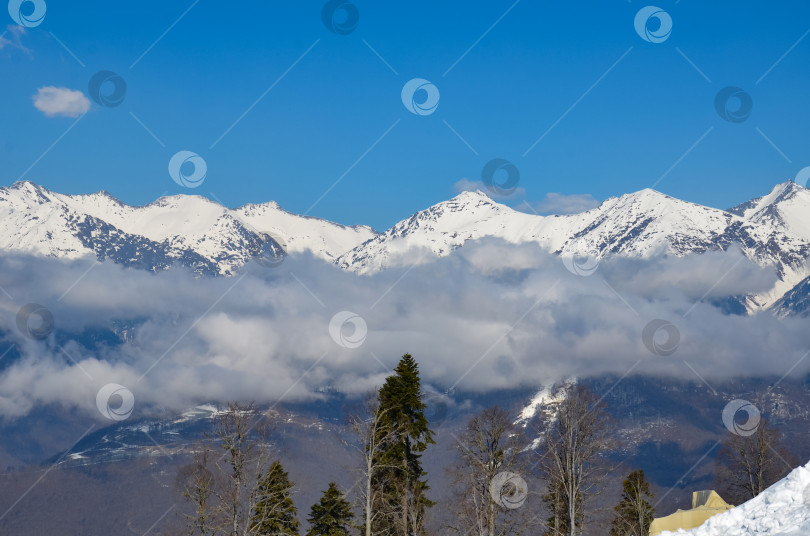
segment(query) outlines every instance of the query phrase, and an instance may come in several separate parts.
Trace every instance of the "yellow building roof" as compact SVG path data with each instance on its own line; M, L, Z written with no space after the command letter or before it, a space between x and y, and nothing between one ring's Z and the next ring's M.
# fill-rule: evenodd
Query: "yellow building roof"
M702 525L706 520L715 515L733 508L733 506L728 504L714 490L693 491L692 500L692 510L678 510L673 514L663 517L654 519L650 528L650 536L656 536L664 531L676 531L680 529L688 530Z

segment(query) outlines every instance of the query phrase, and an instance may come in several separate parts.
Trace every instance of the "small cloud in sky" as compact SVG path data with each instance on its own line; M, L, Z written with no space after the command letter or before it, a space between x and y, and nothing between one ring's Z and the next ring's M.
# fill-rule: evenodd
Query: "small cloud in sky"
M526 209L531 212L543 215L554 214L577 214L595 208L601 203L590 194L574 194L568 195L550 192L541 201L533 205L526 203L517 209Z
M522 187L518 186L512 191L506 195L502 195L496 192L491 190L481 181L473 181L463 177L454 184L454 189L458 194L467 191L474 191L479 190L495 200L511 200L525 197L527 191Z
M12 25L8 25L6 30L0 37L0 50L1 50L8 46L12 48L20 50L27 53L31 52L22 44L21 37L26 34L26 27L14 24Z
M37 93L33 98L35 107L42 112L48 117L54 117L58 116L67 117L77 117L87 112L90 107L90 102L86 96L79 90L73 90L62 87L46 86L38 89Z
M560 214L574 214L586 211L598 206L601 202L589 194L574 194L570 195L548 192L542 200L536 203L531 203L525 200L514 208L518 210L539 215ZM512 201L526 198L526 189L519 186L507 195L500 195L496 192L491 191L482 181L474 181L463 177L454 184L454 189L457 193L480 190L491 198L498 201Z

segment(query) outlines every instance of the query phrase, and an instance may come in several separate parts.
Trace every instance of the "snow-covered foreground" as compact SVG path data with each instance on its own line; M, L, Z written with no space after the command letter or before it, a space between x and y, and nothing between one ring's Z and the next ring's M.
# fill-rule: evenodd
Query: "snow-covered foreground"
M810 462L806 466L797 468L786 477L769 488L755 498L735 508L711 518L699 527L688 531L664 532L660 536L682 535L697 536L810 536Z

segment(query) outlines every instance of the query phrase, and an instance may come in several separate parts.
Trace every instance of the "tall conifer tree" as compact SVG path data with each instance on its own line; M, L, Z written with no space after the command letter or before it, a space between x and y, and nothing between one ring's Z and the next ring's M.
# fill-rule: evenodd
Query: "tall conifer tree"
M260 495L253 517L253 527L257 534L277 536L298 536L299 522L297 518L297 511L291 495L293 485L290 481L286 472L279 461L275 461L268 469L261 481L258 491Z
M654 517L655 510L648 500L652 498L649 485L642 470L638 470L629 474L623 483L623 493L622 498L615 508L616 514L609 533L610 536L645 536L649 533L649 529Z
M382 491L380 505L386 509L386 515L380 517L373 532L388 533L398 536L419 536L424 534L425 509L433 505L425 493L430 489L421 462L422 453L434 442L425 413L427 405L423 402L418 364L410 354L405 354L395 369L395 374L387 378L378 395L381 420L380 434L385 435L386 443L381 450L379 463L380 469L374 479L374 484Z
M320 501L312 506L308 520L311 527L306 536L349 536L350 526L353 516L350 505L343 494L337 487L336 482L331 482Z

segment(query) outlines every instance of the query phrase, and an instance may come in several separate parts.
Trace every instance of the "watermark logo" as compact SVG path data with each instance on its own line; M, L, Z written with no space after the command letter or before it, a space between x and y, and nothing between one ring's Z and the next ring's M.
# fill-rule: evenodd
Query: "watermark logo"
M499 472L491 481L489 487L489 491L493 501L502 507L509 509L516 509L521 507L524 503L528 494L528 487L526 482L520 475L510 472Z
M760 412L756 406L747 400L739 399L735 399L728 403L723 410L722 415L722 420L726 428L731 432L737 435L745 437L753 435L756 431L759 425L761 418ZM741 423L737 421L737 416L739 412L744 412L746 416L745 422Z
M96 402L97 408L101 415L108 419L115 421L122 421L128 418L131 414L134 408L135 401L134 396L130 390L123 386L114 383L110 383L103 386L98 392L96 398Z
M17 327L22 334L27 337L36 340L44 340L52 333L54 326L54 318L52 313L46 307L34 303L30 303L20 308L16 316Z
M91 98L100 105L106 107L118 107L124 100L126 95L127 87L123 78L112 71L103 70L94 74L91 78L88 85L88 91Z
M510 162L504 159L493 159L486 164L482 170L482 182L487 189L492 193L499 196L509 196L517 189L520 178L520 174L518 168Z
M804 187L807 187L807 183L810 178L810 165L800 170L796 175L794 182Z
M268 233L264 233L264 239L261 244L259 251L253 258L258 264L267 268L275 268L282 264L287 255L287 245L282 239L274 235Z
M440 97L438 88L433 84L427 80L420 78L414 78L406 83L403 88L401 94L401 98L405 108L412 113L417 115L424 116L430 115L437 109Z
M654 6L648 6L639 10L636 15L634 21L634 26L637 33L641 38L648 42L655 43L660 43L666 41L671 34L673 23L671 16L665 11L658 7Z
M359 10L353 3L347 0L330 0L323 6L321 15L323 23L328 30L339 35L347 35L352 33L357 27L359 20Z
M599 252L593 248L589 248L585 254L579 253L579 250L572 247L569 252L565 252L561 254L563 264L568 271L575 275L585 277L589 276L595 273L600 263L601 258Z
M367 335L367 326L365 320L355 313L348 311L341 311L333 316L329 324L329 334L335 343L344 348L357 348L363 344ZM348 327L349 333L346 332Z
M667 356L671 355L678 349L680 341L680 333L677 327L669 321L661 319L654 319L645 326L642 332L642 340L644 344L651 353L662 356Z
M748 119L751 113L753 105L753 101L750 95L742 89L737 87L730 86L722 89L717 93L714 103L716 110L720 117L726 121L733 123L741 123Z
M172 178L178 185L189 188L195 188L201 185L206 178L207 170L207 165L204 159L194 152L184 150L176 153L171 159L168 166L169 173Z
M26 27L32 28L38 26L43 22L46 12L46 4L44 0L10 0L8 6L9 14L16 24Z

